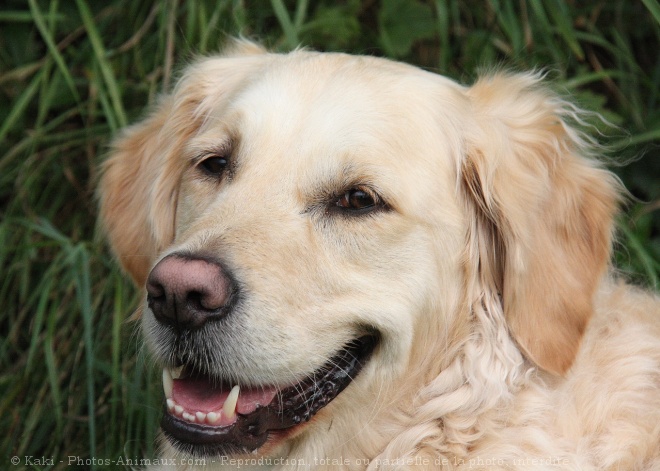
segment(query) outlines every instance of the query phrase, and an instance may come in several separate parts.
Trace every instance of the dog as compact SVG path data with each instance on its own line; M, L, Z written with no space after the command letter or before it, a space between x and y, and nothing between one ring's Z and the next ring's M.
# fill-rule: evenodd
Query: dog
M100 218L113 252L145 296L139 314L146 344L163 371L162 461L151 464L184 468L403 470L660 470L660 304L657 296L618 280L610 264L614 217L625 193L616 177L598 161L603 149L582 130L583 112L550 89L541 73L490 72L468 87L416 67L380 58L299 50L286 54L270 53L253 43L240 40L221 55L196 60L185 69L173 91L162 98L142 121L129 127L114 141L99 182Z

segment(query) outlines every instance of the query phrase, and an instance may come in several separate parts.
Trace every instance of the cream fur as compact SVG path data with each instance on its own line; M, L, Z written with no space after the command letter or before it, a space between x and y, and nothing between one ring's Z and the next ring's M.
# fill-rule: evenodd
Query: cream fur
M287 384L317 369L364 324L377 329L383 340L370 362L345 391L288 439L267 444L255 454L232 459L269 460L275 469L425 470L660 470L660 304L657 297L612 279L609 273L612 225L620 190L615 178L595 161L593 143L576 129L581 112L546 88L537 74L492 73L469 88L409 66L375 58L297 51L284 55L267 53L253 44L241 42L223 56L200 59L187 68L175 90L162 99L151 114L116 140L100 184L101 218L117 258L140 287L156 262L176 250L222 254L248 289L248 301L239 313L241 327L227 333L221 356L209 358L209 369L267 384ZM391 210L365 217L339 219L318 208L318 202L352 186L369 185L387 201ZM236 173L220 183L200 178L195 159L233 142ZM146 340L158 360L167 354L152 313L145 304L142 317ZM186 459L163 442L163 457ZM206 468L223 467L218 457Z

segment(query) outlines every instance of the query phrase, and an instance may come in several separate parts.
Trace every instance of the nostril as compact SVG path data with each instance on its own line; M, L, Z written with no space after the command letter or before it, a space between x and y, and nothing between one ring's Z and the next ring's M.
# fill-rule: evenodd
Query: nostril
M155 299L161 298L165 298L165 290L162 284L153 281L149 278L146 288L148 297Z
M205 311L212 312L217 311L225 305L216 302L214 303L208 293L197 291L191 291L187 297L187 302L191 309L194 309L200 311Z

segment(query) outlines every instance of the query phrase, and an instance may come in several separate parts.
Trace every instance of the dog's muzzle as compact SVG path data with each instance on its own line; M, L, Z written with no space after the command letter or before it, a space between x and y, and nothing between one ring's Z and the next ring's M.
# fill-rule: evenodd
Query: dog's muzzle
M281 437L298 425L308 421L319 411L336 398L355 378L369 359L377 345L379 336L368 329L342 347L317 370L309 372L293 384L281 385L264 384L260 385L235 384L226 379L236 375L209 373L207 354L185 354L185 359L177 360L181 345L193 345L196 339L215 329L223 329L223 321L229 321L238 298L237 285L222 264L212 258L173 253L159 261L149 275L146 288L148 305L159 325L169 330L178 346L171 345L171 363L163 371L163 383L165 395L165 412L161 425L165 435L175 447L181 451L198 455L223 455L252 452L264 445L269 438Z

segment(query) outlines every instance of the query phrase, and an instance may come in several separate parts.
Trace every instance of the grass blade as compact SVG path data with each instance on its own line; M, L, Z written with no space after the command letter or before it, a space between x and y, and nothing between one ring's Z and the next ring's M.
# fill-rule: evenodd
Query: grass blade
M75 86L73 79L65 62L64 59L57 48L47 28L46 21L37 4L36 0L28 0L29 7L34 17L34 21L52 57L63 76L76 102L80 103L80 97Z
M113 107L114 114L120 127L125 126L128 122L121 98L121 94L111 66L107 59L107 54L103 46L103 42L94 22L91 12L85 0L76 0L79 12L89 38L97 62L99 66L107 88Z
M87 392L88 423L89 431L89 450L90 456L96 456L96 418L94 372L94 366L95 360L93 334L94 327L93 318L93 312L91 298L91 289L89 265L89 256L83 245L77 245L70 250L69 259L74 277L77 299L83 321L83 338L85 349L85 361Z
M306 18L308 6L308 0L298 0L296 8L296 11L294 19L294 27L296 31L300 31Z
M660 2L659 4L657 0L642 0L642 2L646 7L652 15L658 24L660 24Z
M619 223L618 227L626 238L626 246L635 253L637 259L642 265L651 287L657 290L660 286L660 280L658 276L658 268L656 260L653 257L646 249L644 245L640 239L626 223Z
M297 32L292 22L289 14L282 0L271 0L271 4L274 12L285 34L287 46L290 49L295 49L300 44Z
M15 127L17 123L22 116L37 92L39 87L40 82L43 76L43 70L33 78L30 84L21 94L15 102L8 115L0 127L0 143L2 143L10 130Z
M580 44L575 36L574 29L571 20L572 16L568 13L566 4L558 0L551 0L548 5L548 8L555 23L556 28L563 39L579 60L584 60L584 53Z

